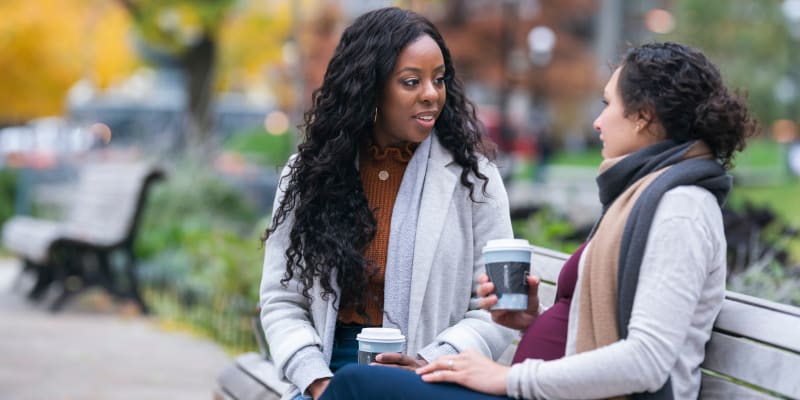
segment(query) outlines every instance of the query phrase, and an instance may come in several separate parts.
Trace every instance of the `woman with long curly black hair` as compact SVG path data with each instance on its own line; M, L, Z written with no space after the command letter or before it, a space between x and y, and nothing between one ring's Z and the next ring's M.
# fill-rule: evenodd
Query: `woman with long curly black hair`
M356 360L356 334L365 326L397 327L407 338L405 354L382 354L376 362L412 369L444 355L471 349L497 359L515 335L513 331L494 325L488 312L475 308L475 279L483 270L479 251L489 239L512 238L507 196L496 167L490 161L473 105L465 96L442 36L429 21L414 12L387 7L361 15L344 32L327 69L323 83L313 94L313 105L305 115L305 139L283 172L274 207L272 226L266 232L266 250L261 290L262 323L278 373L293 385L283 398L318 397L335 369Z
M696 399L700 394L701 364L715 318L721 308L725 291L726 249L721 207L732 184L727 172L734 154L744 148L746 139L758 130L743 99L725 87L718 68L697 49L670 42L648 44L629 49L606 85L603 95L604 108L593 124L603 144L598 186L603 213L586 243L573 253L560 271L554 304L543 312L535 299L525 311L490 311L498 323L524 332L509 368L472 351L444 356L414 372L354 365L338 371L323 396L323 400L400 399L587 399L631 397L637 399ZM478 291L481 306L488 309L498 302L492 284L482 274ZM538 279L529 277L529 300L538 298Z

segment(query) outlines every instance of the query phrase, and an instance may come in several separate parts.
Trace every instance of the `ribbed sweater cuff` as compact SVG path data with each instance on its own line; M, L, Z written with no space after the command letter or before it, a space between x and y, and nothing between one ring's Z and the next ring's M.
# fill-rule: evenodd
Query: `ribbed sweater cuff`
M542 360L528 360L511 366L507 379L506 386L507 396L517 399L532 399L536 398L533 388L535 386L536 374L538 367Z
M306 346L295 353L287 363L285 369L285 374L290 382L296 385L302 394L306 394L309 385L316 380L321 378L332 377L333 375L328 365L318 347L314 346Z
M448 343L434 343L425 347L418 352L418 356L430 363L431 362L444 355L453 355L459 353L457 349L453 346Z

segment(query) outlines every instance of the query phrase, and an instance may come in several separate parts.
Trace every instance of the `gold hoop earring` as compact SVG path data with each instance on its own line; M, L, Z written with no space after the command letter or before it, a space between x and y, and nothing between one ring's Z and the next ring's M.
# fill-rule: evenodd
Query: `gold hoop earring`
M373 116L373 123L374 125L377 121L378 108L376 106L375 109Z

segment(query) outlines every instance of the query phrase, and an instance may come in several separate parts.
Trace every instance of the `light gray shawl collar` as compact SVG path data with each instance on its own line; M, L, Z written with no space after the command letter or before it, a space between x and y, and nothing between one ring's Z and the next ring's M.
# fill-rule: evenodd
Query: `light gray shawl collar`
M408 335L409 304L415 241L422 189L423 189L434 131L419 145L406 168L394 205L391 222L387 256L384 289L384 307L383 326L398 328L404 335Z

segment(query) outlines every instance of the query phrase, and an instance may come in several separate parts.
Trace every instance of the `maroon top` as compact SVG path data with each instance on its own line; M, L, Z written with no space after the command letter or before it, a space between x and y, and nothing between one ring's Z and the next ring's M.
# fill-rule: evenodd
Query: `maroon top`
M530 358L535 359L552 360L564 357L567 337L568 318L570 305L577 281L579 261L586 242L577 249L565 263L558 277L556 298L554 304L538 317L527 329L521 340L511 363L518 363Z

